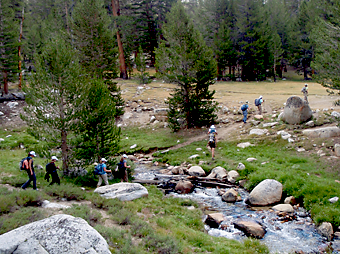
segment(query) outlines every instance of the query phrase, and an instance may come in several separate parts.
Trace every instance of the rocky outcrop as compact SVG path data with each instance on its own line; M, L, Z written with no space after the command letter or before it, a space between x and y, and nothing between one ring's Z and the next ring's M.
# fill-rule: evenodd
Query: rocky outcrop
M104 238L84 220L80 218L76 218L72 216L63 214L59 214L45 219L28 224L6 233L0 236L0 253L31 253L48 254L91 253L96 254L94 253L110 254L109 246Z
M227 177L227 173L226 169L225 169L222 167L218 166L218 167L213 168L211 172L207 177L208 178L215 178L219 180L222 180L226 178Z
M208 214L206 219L205 222L208 225L212 228L218 228L220 224L224 219L224 217L222 213L211 213L213 214Z
M255 221L251 220L239 220L235 222L233 222L234 226L244 232L247 236L251 236L259 239L263 238L266 232L266 231L262 225Z
M271 179L266 179L258 184L251 192L249 196L248 202L252 205L260 206L264 206L272 204L280 201L281 200L283 187L281 183L275 180Z
M122 201L128 201L133 200L139 198L148 196L148 192L146 188L140 184L136 183L115 183L117 184L108 185L96 188L94 192L98 193L102 196L108 198L117 198Z
M179 181L176 185L175 190L180 193L183 194L187 194L191 192L194 186L190 181L184 181L183 180Z
M290 124L297 124L305 122L311 119L312 115L312 111L309 106L310 105L303 100L303 99L298 96L292 96L287 99L287 100L282 117L282 120Z
M308 129L303 131L303 134L309 137L316 138L327 138L336 137L340 136L340 128L339 128L335 126L333 127L326 127L315 129Z
M193 166L188 170L188 174L192 176L195 176L202 177L206 175L205 172L202 168L203 167L197 166Z

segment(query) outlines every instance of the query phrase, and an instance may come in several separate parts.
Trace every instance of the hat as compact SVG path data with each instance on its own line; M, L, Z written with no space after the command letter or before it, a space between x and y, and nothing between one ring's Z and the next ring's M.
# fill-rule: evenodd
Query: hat
M55 160L58 161L58 158L56 156L52 156L51 159L51 160Z
M32 151L28 154L31 155L34 157L36 157L36 153L33 151Z
M215 129L215 126L213 125L211 125L210 129Z
M101 161L106 162L108 161L104 158L102 158Z
M246 104L248 104L249 103L247 99Z
M123 158L127 158L129 157L125 154L123 154Z
M262 95L258 98L262 99L264 97Z
M307 82L305 85L306 86L308 86Z

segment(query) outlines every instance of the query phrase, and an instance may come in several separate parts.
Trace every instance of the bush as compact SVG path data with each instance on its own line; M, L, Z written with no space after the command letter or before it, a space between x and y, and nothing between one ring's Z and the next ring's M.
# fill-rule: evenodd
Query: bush
M48 186L45 190L46 194L50 195L48 196L56 197L59 199L65 198L66 199L69 201L72 200L78 200L76 201L84 200L86 197L86 192L75 186L71 184L67 184L63 185L56 185Z
M28 176L24 177L26 176L21 175L19 176L6 176L2 178L2 183L5 184L10 184L12 186L16 187L20 187L28 180Z
M24 206L41 206L42 202L46 199L44 193L34 190L24 190L26 191L13 192L12 196L16 195L16 200L17 205L21 207Z
M89 207L85 205L78 205L74 206L65 210L65 213L73 216L82 218L88 222L92 227L99 223L102 217L100 213L94 210L91 210L90 207Z

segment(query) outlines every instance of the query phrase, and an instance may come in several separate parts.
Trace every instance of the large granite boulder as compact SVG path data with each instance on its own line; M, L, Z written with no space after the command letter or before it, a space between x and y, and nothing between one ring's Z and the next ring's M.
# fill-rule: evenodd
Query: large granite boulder
M292 96L287 99L287 100L282 117L282 120L290 124L297 124L305 122L311 119L312 115L312 111L310 108L308 103L298 96Z
M218 167L213 168L211 172L207 177L208 178L215 178L219 180L223 180L227 177L227 173L226 169L225 169L222 167L218 166Z
M265 228L259 223L253 220L249 220L241 219L239 221L233 222L234 226L245 233L247 236L251 236L259 239L263 238L266 232Z
M63 214L58 214L43 220L37 221L23 226L1 235L0 236L0 253L9 254L22 254L26 253L47 254L66 254L72 253L76 254L85 253L97 254L95 253L110 254L109 246L104 238L83 219Z
M303 131L303 134L310 137L315 138L327 138L336 137L340 136L340 128L339 128L335 126L331 127L326 127L314 129L308 129Z
M274 206L271 208L275 211L280 212L290 213L294 213L294 209L292 205L288 204L279 204Z
M206 219L205 222L208 225L212 228L218 228L221 222L223 222L224 218L224 215L221 213L211 213L213 214L208 214Z
M148 192L146 188L140 184L138 183L127 183L123 182L125 183L118 183L110 185L99 187L94 190L94 192L98 193L102 196L108 198L116 198L122 201L129 201L143 197L147 197L148 196Z
M238 172L234 170L232 170L228 172L228 174L227 178L230 183L235 183L236 181L240 176Z
M188 174L192 176L195 176L202 177L206 175L205 171L201 168L203 167L197 166L193 166L188 170Z
M180 193L182 194L186 194L190 193L193 189L194 185L189 181L184 181L183 180L179 181L176 185L175 190Z
M282 193L283 187L281 183L275 180L271 179L266 179L259 183L251 192L249 196L248 202L252 205L260 206L264 206L276 203L280 201L282 197Z

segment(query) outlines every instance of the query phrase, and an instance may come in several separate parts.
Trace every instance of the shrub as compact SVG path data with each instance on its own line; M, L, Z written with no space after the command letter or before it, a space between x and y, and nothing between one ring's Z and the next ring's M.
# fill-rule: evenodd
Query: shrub
M65 210L65 213L73 216L82 218L88 222L92 227L99 223L102 217L100 213L96 211L85 205L77 205L75 206L74 206Z
M65 198L69 201L70 200L78 200L76 201L84 200L86 197L86 192L75 186L71 184L66 184L64 185L56 185L48 186L45 190L46 194L50 195L48 196L56 197L59 199Z
M18 176L6 176L2 178L2 183L6 184L10 184L12 186L17 187L21 187L28 179L27 175L26 177L22 175Z
M25 206L41 206L42 202L46 199L44 194L42 192L34 190L24 190L26 191L13 192L12 196L16 195L16 202L20 207Z
M11 212L16 205L16 200L12 198L14 197L11 195L1 195L0 198L0 214L3 214Z
M181 253L179 245L176 240L168 236L156 235L157 234L152 234L147 237L146 246L147 248L156 253L167 254L174 254Z

